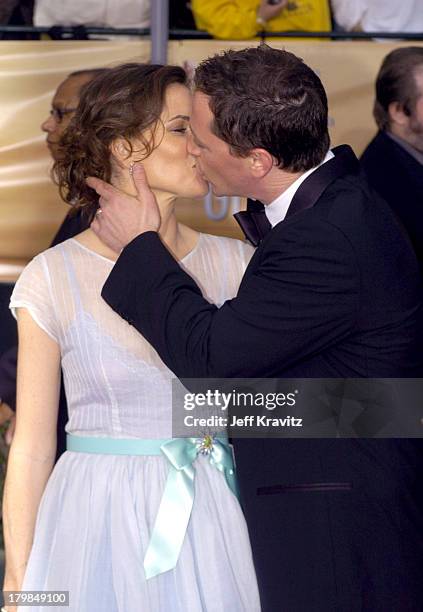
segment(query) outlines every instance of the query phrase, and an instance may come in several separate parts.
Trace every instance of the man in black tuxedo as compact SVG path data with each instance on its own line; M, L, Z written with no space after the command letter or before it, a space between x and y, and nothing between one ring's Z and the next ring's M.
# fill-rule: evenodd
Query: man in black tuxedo
M99 193L101 210L91 227L120 255L104 287L102 296L116 311L143 334L178 377L282 377L295 378L418 377L422 375L422 295L416 256L388 206L369 189L352 150L345 145L329 151L326 95L318 76L293 54L264 46L229 52L205 60L197 70L188 149L216 194L249 196L266 204L240 217L252 241L262 239L246 271L236 298L218 308L203 299L200 290L160 242L158 209L140 163L133 170L138 197L127 196L96 178L87 181ZM419 480L423 463L422 445L419 440L345 439L237 439L234 443L242 502L249 529L263 608L266 612L285 610L291 612L416 612L423 609L423 496Z
M96 69L87 69L71 73L58 87L53 97L51 110L48 118L42 123L41 128L47 135L46 141L53 160L57 160L60 153L60 139L70 122L78 105L82 89L88 83L98 74L102 72L107 68L100 68ZM4 422L10 418L12 423L5 437L10 445L13 433L15 417L13 413L15 409L16 395L17 357L18 349L16 343L0 355L0 421ZM76 235L86 229L90 223L79 211L74 215L72 210L64 220L52 241L51 246L58 244ZM67 407L63 384L61 389L58 419L57 459L66 449L66 439L64 427L67 421ZM15 327L15 323L10 314L9 322Z
M423 47L412 46L395 49L385 57L376 80L376 97L374 107L374 115L379 131L369 144L361 157L361 161L370 184L386 201L396 213L407 231L416 252L421 271L423 271Z

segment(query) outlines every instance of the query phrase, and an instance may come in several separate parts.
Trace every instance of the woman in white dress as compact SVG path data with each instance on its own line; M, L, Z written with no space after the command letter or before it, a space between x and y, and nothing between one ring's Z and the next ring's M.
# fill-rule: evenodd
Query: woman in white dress
M108 307L99 293L117 257L89 230L36 256L24 270L12 294L11 307L18 319L19 345L17 423L9 458L4 503L6 558L5 590L69 591L69 605L54 608L73 612L259 612L260 604L247 529L235 491L232 458L227 442L214 440L205 455L187 439L183 451L191 462L181 473L172 464L171 374L150 345L136 331ZM191 102L184 71L178 67L126 64L99 76L87 87L75 117L63 141L63 156L55 171L65 199L75 207L83 207L92 219L98 207L96 194L85 183L85 177L93 174L113 183L130 194L135 193L130 171L134 162L142 160L162 213L161 239L201 287L207 299L219 305L234 296L253 249L240 241L198 233L176 221L174 207L175 197L202 197L208 186L196 172L194 160L186 153L186 142ZM68 402L68 449L54 466L60 370L62 366ZM39 602L32 611L51 610ZM6 602L7 612L17 608Z

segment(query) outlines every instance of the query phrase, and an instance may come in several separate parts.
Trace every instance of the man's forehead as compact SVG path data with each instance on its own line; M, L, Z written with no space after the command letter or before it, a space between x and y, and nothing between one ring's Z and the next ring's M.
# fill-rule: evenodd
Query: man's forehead
M211 113L209 102L210 102L210 98L208 95L203 92L198 90L194 90L193 95L193 103L197 105L200 108L207 110Z
M191 121L194 124L204 128L207 126L209 129L214 117L209 105L209 97L202 92L198 91L194 91L193 100L193 107Z
M84 84L91 80L91 77L88 75L76 75L78 76L70 77L66 78L58 87L54 95L53 100L53 104L65 105L69 103L70 101L79 99L80 90Z

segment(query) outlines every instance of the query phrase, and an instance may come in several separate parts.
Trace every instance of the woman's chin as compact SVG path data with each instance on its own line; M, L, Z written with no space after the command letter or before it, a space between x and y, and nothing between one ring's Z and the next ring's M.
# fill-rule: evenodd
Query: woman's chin
M178 196L189 199L199 199L204 197L208 194L209 190L209 185L206 181L202 181L197 184L183 191L185 192Z

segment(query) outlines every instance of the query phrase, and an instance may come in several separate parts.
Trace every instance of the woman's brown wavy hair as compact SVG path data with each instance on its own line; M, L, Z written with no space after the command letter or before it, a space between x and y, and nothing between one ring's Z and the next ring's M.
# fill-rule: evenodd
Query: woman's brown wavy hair
M60 142L60 159L53 165L53 176L59 187L61 197L76 210L82 209L89 219L92 219L98 206L98 195L84 182L87 176L96 176L110 183L112 171L110 144L119 137L126 140L129 152L133 152L132 142L135 138L141 143L143 160L159 145L154 140L155 129L159 122L163 108L166 91L169 85L176 83L187 85L187 75L181 67L133 63L129 63L114 67L96 77L83 88L77 110ZM149 130L150 137L144 135L145 130Z

